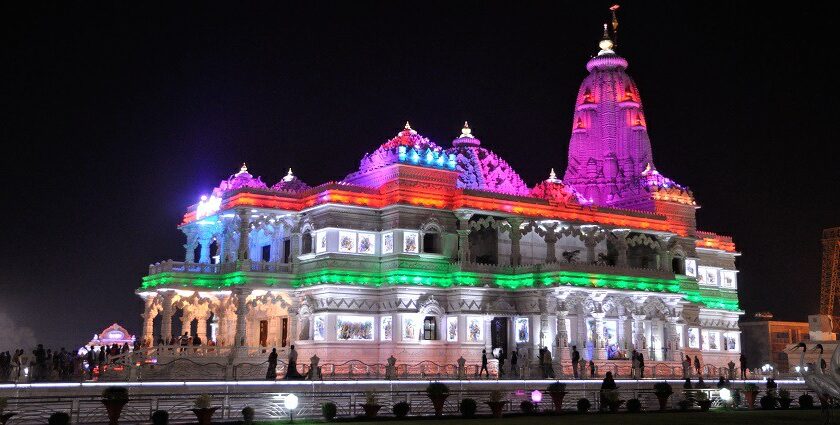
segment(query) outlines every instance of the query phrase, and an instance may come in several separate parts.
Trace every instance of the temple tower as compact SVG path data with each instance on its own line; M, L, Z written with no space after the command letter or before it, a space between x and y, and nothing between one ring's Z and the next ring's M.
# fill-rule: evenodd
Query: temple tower
M821 278L820 307L820 315L838 316L835 309L835 303L837 298L840 293L840 227L824 229L822 238L823 252Z

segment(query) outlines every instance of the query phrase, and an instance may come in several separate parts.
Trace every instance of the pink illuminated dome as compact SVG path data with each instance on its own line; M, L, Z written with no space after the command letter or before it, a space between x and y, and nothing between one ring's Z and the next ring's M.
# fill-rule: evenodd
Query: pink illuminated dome
M287 174L277 183L271 187L271 190L278 191L297 192L305 190L311 187L294 175L290 167Z
M647 129L647 122L638 88L633 80L626 72L629 62L614 52L615 46L605 25L604 36L599 44L600 52L588 61L586 68L589 72L581 84L577 96L568 155L568 162L563 181L597 205L619 205L630 199L647 196L650 177L643 174L648 167L654 170L651 147ZM668 187L679 187L669 180Z
M528 196L531 192L522 179L506 161L491 151L482 147L479 139L474 136L466 121L460 136L453 141L453 147L447 150L448 154L455 156L456 164L456 169L459 173L457 184L460 188L474 189L523 196Z
M244 188L260 189L267 190L268 188L266 184L262 181L260 177L255 177L248 172L248 168L244 162L238 173L230 176L227 180L223 180L218 187L213 190L213 194L217 197L221 198L224 193L237 190Z
M591 203L587 200L573 188L564 184L561 180L557 178L556 173L552 167L549 178L537 184L531 191L531 196L548 200L558 204L567 205L573 205L577 204L584 205Z

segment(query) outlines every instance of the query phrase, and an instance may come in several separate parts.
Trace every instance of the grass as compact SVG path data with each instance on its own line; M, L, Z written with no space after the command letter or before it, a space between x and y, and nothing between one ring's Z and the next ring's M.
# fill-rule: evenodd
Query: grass
M458 417L450 417L439 419L432 417L420 417L403 420L395 420L391 418L372 421L354 420L341 420L336 423L351 423L355 425L418 425L418 421L438 425L460 425L466 422L472 425L556 425L560 424L579 425L625 425L629 424L672 425L741 425L754 423L764 425L787 425L824 422L819 409L810 410L742 411L730 411L714 410L707 412L670 412L660 413L656 412L633 414L626 413L610 414L601 414L595 413L581 414L569 413L558 416L551 415L529 416L513 415L498 419L483 417L468 420ZM300 425L328 423L323 421L308 419L293 422ZM257 423L261 425L289 425L289 420ZM840 416L840 411L834 414Z

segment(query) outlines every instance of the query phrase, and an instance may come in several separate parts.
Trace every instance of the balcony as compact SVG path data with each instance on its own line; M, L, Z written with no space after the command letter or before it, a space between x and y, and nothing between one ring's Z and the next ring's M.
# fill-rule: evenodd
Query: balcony
M664 279L675 279L674 273L656 269L625 267L603 264L557 262L518 266L487 264L467 262L457 262L452 264L454 270L482 273L517 275L521 274L534 273L557 272L561 271L600 274L605 274Z
M162 273L183 273L206 274L214 274L218 275L236 272L286 273L291 273L291 263L253 261L249 260L215 264L181 262L169 260L149 265L149 276Z

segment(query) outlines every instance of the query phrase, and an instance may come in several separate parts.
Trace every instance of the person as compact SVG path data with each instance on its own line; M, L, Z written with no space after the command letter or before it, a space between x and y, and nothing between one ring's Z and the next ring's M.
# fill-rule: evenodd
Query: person
M612 391L617 390L617 386L615 382L613 377L612 372L606 372L605 377L602 382L600 393L600 405L602 410L605 410L608 406L607 399L606 395L608 391Z
M694 360L694 365L697 375L702 377L702 370L700 361L698 357L698 356L695 355Z
M544 350L543 356L544 378L555 378L555 374L553 369L552 360L552 356L551 351L546 348Z
M700 376L698 380L696 388L701 389L707 388L706 387L706 385L702 376Z
M720 389L725 388L727 385L725 381L723 376L720 376L717 384L717 388Z
M691 361L690 356L686 355L682 362L683 375L683 379L690 379L691 375Z
M827 373L826 372L827 365L825 359L821 358L820 359L820 365L821 373L823 374Z
M686 378L683 387L685 389L692 389L693 387L692 383L690 378Z
M285 379L303 379L303 377L297 370L297 362L298 354L296 350L294 345L291 345L290 348L288 359L287 373L286 374Z
M596 370L594 362L591 359L589 362L590 376L590 378L595 378L595 374Z
M511 354L511 374L512 376L517 378L519 377L518 366L517 367L518 359L518 355L516 350L513 350Z
M502 378L504 374L504 365L506 358L506 354L503 349L499 348L498 363L498 374L499 378Z
M578 368L578 363L580 359L580 355L578 351L577 350L575 345L573 345L572 348L572 364L573 374L575 379L579 379Z
M635 349L633 349L631 355L631 377L634 379L638 379L639 358L637 353Z
M486 349L482 349L481 367L478 375L480 378L482 371L486 373L486 377L489 378L489 371L487 365L487 360Z
M644 379L644 370L645 366L644 361L644 357L642 352L638 352L638 365L639 375L640 379Z
M278 354L277 353L276 348L272 348L272 350L268 358L268 369L266 373L266 380L276 380L277 375L276 370Z
M740 364L740 375L742 380L746 380L746 376L747 366L746 367L747 360L743 352L740 356L739 360Z

